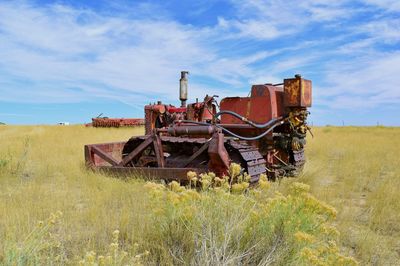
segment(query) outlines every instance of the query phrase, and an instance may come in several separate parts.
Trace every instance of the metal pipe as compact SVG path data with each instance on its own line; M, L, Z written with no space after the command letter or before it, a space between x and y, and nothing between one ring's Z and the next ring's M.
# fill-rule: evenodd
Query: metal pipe
M230 135L238 138L242 140L249 140L247 141L257 140L265 136L272 131L275 127L280 125L284 123L283 119L278 121L274 121L277 122L273 125L267 130L261 134L257 136L253 137L246 137L238 135L230 131L225 128L217 126L219 128L224 132L229 134Z
M215 129L216 128L212 125L208 124L204 125L188 126L176 126L176 125L168 127L167 130L168 134L172 135L173 136L192 135L211 135L214 133Z
M261 134L254 137L247 137L236 134L229 130L223 127L218 125L214 125L215 127L220 129L224 132L234 137L238 138L242 140L247 140L251 141L253 140L257 140L265 136L269 133L276 127L280 125L284 124L285 120L281 117L270 121L272 124L269 129L268 129L264 132ZM186 120L180 120L173 122L189 123L206 126L212 126L213 125L206 122L201 122Z
M181 71L180 86L180 93L181 107L186 107L186 102L188 94L188 82L187 75L190 73L187 71Z
M227 110L223 110L215 114L215 118L224 114L231 115L252 126L256 128L265 128L270 126L274 124L276 120L282 119L282 117L279 117L271 120L263 124L258 124L249 120L246 118L235 112Z

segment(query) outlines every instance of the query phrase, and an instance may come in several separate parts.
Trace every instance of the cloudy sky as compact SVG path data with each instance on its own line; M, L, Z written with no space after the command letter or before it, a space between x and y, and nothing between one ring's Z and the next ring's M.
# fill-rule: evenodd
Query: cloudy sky
M400 0L367 0L363 1L331 0L269 0L139 1L77 1L0 1L0 121L12 124L51 124L63 121L74 123L86 122L101 113L111 117L143 117L143 105L158 100L178 105L179 71L190 70L189 96L192 100L208 93L223 96L246 96L251 84L272 82L277 83L297 73L313 81L313 102L311 122L316 125L334 124L339 125L400 125Z

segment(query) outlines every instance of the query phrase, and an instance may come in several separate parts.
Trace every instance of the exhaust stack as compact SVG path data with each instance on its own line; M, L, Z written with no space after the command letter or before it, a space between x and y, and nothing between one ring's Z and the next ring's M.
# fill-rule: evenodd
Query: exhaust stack
M186 107L186 103L188 91L188 82L187 75L190 73L187 71L181 71L180 86L180 93L181 107Z

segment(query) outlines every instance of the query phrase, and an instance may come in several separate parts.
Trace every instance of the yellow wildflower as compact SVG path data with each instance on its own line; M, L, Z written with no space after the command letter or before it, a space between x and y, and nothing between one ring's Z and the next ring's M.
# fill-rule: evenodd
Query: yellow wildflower
M258 187L262 190L267 190L271 187L271 183L267 180L266 175L262 174L261 176L260 174L260 178L258 183Z
M234 193L238 193L238 194L242 193L249 187L249 183L245 182L243 182L241 183L233 184L232 187L232 192Z
M241 166L239 164L235 163L231 163L229 169L229 173L231 178L233 178L239 175L241 171Z
M260 174L259 180L262 181L268 181L267 175L265 174Z
M185 190L185 188L180 185L177 181L173 181L168 184L168 185L171 191L177 192L181 192Z
M193 177L190 181L192 184L193 182L193 186L196 187L198 179L197 177Z
M119 230L114 230L113 235L112 233L113 237L113 241L117 243L118 243L119 237L119 232L120 234Z
M209 172L208 175L212 181L216 176L215 173L211 172Z
M338 265L354 266L356 266L360 264L352 257L347 257L342 255L338 255L340 264Z
M321 228L322 229L322 233L326 235L333 236L339 236L340 234L340 232L333 226L328 225L324 224Z
M165 189L164 185L152 182L145 182L147 183L143 186L147 189L152 190L163 190Z
M98 256L98 264L101 266L106 264L105 257L103 256Z
M290 189L293 194L297 195L302 193L306 193L309 192L310 188L310 186L306 184L298 182L294 182L291 186Z
M328 241L329 251L332 253L337 253L339 251L335 241L331 240Z
M315 197L309 194L304 194L303 197L305 200L305 201L307 208L309 208L313 210L317 210L324 214L328 215L331 218L336 218L337 212L337 210L333 207L322 201L317 200Z
M215 186L219 186L222 185L225 180L221 178L217 177L214 178Z
M200 192L199 194L197 191L193 190L186 190L182 195L183 199L188 200L197 200L201 198Z
M303 248L301 251L301 257L307 261L310 262L311 265L324 265L326 264L322 262L318 256L312 249L308 248Z
M190 180L194 179L192 178L197 178L197 173L193 171L188 171L187 174L187 178Z
M118 248L118 243L112 243L110 244L110 248L112 251L116 251Z
M332 218L336 218L337 214L337 210L332 206L326 203L321 201L320 203L322 210L326 213Z
M298 242L302 242L313 243L315 240L314 236L304 232L300 231L299 231L294 234L294 235L296 239Z
M86 262L88 262L90 264L94 264L95 260L96 253L93 251L91 251L86 254L86 260L85 258Z
M176 205L177 204L181 201L181 197L177 194L175 193L171 193L167 195L167 198L170 203L171 201L171 203Z

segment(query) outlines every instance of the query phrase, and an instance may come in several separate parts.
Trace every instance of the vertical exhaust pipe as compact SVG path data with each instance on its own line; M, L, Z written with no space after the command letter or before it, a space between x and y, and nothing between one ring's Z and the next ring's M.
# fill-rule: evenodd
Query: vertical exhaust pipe
M186 107L187 96L188 92L188 82L187 75L190 73L187 71L181 71L180 86L180 93L181 107Z

